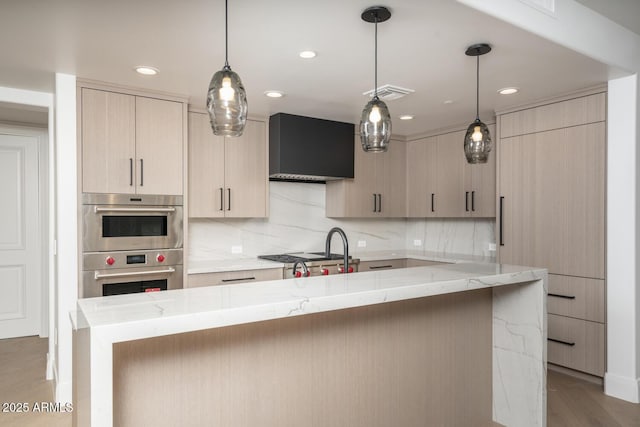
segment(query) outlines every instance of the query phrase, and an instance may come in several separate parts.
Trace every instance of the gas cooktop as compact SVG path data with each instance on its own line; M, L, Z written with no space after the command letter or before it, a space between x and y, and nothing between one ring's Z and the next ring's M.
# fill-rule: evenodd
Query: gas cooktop
M336 254L332 253L327 257L324 252L297 252L293 253L283 254L265 255L261 255L257 257L259 258L278 262L290 264L294 263L298 261L305 262L317 261L336 260L342 260L345 256L341 254ZM351 259L350 255L348 259Z

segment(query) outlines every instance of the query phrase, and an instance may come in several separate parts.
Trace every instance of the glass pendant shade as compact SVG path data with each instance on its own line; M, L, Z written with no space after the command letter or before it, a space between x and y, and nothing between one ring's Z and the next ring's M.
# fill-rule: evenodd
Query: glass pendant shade
M364 151L369 152L386 152L388 148L391 132L391 118L387 105L376 96L364 107L360 123L360 133L361 143Z
M209 113L212 128L215 135L235 137L242 135L246 123L248 107L246 92L238 74L232 71L230 67L226 66L221 70L216 72L212 78L209 87L207 99L207 109Z
M490 133L488 127L477 118L474 122L469 125L464 138L464 151L468 164L477 164L486 163L492 147Z

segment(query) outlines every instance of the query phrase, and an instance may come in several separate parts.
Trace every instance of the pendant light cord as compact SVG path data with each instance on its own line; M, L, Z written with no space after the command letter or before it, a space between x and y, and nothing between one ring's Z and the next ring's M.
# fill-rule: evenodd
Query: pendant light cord
M477 60L477 96L476 98L477 102L477 112L476 119L477 121L481 120L479 118L479 56L480 55L476 56Z
M225 68L231 68L229 67L228 58L228 0L225 0Z
M375 24L375 35L374 50L375 48L374 59L374 99L378 99L377 92L377 53L378 49L377 44L377 36L378 16L376 12L374 20Z

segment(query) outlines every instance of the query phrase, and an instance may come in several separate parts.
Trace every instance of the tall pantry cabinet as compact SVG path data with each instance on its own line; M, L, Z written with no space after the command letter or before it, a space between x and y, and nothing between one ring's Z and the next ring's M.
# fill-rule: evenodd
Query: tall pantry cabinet
M498 255L500 263L538 266L549 270L548 310L548 362L602 378L605 370L605 223L606 99L604 89L573 98L497 115L500 143L497 176L498 207L497 226Z

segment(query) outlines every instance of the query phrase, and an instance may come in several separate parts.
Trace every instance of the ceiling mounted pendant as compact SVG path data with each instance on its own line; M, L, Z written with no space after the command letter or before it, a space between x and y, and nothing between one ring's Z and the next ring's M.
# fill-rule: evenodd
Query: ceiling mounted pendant
M379 22L385 22L391 17L391 13L386 7L380 6L375 6L366 9L360 17L365 21L375 24L375 56L374 79L374 91L373 98L366 105L362 113L360 124L360 136L363 149L366 152L387 152L391 134L391 117L385 103L378 98L377 89L377 26Z
M479 57L491 51L491 47L487 44L476 44L467 48L466 55L477 57L477 71L476 75L477 79L476 96L476 118L474 122L470 124L465 135L464 142L464 151L468 164L477 164L486 163L491 149L491 136L488 127L479 119Z
M228 2L225 0L225 63L223 68L215 73L212 78L209 86L207 98L207 107L213 132L216 135L233 137L242 135L246 123L248 107L246 93L238 74L232 71L228 61Z

